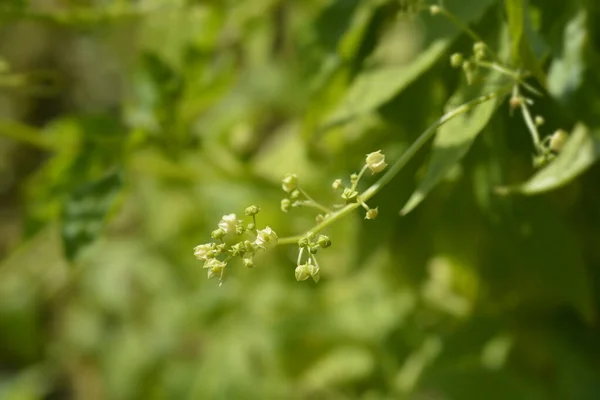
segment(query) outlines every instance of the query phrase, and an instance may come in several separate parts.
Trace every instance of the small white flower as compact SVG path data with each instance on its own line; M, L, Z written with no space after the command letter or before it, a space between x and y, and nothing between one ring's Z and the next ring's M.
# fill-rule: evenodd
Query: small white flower
M266 228L257 232L257 236L254 244L260 248L267 249L273 247L277 245L278 238L276 233L268 225Z
M211 259L207 260L203 267L204 268L208 269L208 279L212 278L216 276L221 276L225 267L226 267L227 263L224 262L216 259Z
M296 267L295 272L295 277L297 281L303 281L309 278L311 275L308 264L301 264Z
M368 154L366 158L366 165L372 172L374 174L378 173L384 170L388 166L385 162L385 155L379 149L378 151Z
M200 260L206 260L215 254L214 248L214 244L210 243L206 243L208 244L203 244L199 245L194 248L194 255Z
M283 180L282 181L282 188L285 192L290 193L296 189L298 181L297 176L294 174L287 174Z
M227 233L235 233L236 231L236 226L238 222L237 219L236 214L230 214L228 215L224 215L218 225L221 229Z

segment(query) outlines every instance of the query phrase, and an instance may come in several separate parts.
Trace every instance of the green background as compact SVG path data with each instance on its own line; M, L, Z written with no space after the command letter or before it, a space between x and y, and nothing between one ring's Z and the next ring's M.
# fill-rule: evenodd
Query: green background
M334 246L318 253L322 281L295 282L297 246L281 246L257 258L255 270L233 263L223 285L208 279L192 248L208 241L222 215L242 212L251 203L261 207L258 226L270 225L280 237L302 233L313 226L315 214L306 208L280 212L281 178L288 172L296 173L304 189L328 205L338 201L330 183L360 169L367 153L382 149L391 165L422 132L448 109L487 91L493 77L481 73L471 87L447 60L454 51L470 55L473 41L441 16L431 16L422 2L407 0L215 0L211 1L175 0L4 0L0 5L0 399L459 399L596 399L600 397L600 342L598 286L600 282L600 168L593 164L600 156L600 7L592 0L445 0L445 7L480 34L511 66L533 72L528 82L544 93L531 108L547 120L540 130L545 136L562 127L572 138L555 160L538 172L532 166L533 145L521 116L501 100L490 110L480 108L450 123L368 204L379 207L379 218L366 222L360 210L325 230ZM428 196L406 216L399 214L415 190ZM361 189L376 180L366 173Z

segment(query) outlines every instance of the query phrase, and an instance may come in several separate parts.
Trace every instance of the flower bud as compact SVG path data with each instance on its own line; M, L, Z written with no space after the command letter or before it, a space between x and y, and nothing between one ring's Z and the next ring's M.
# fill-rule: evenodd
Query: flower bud
M375 209L371 209L367 210L365 217L365 219L372 220L376 218L378 214L378 208L373 208Z
M240 224L236 226L236 233L238 236L243 234L245 231L245 227L242 225Z
M373 174L379 173L384 170L388 166L385 162L385 155L379 149L378 151L368 154L366 158L366 164Z
M254 262L252 258L244 258L243 261L245 267L250 268L254 268L255 266Z
M289 193L296 189L298 181L297 176L294 174L287 174L283 180L282 181L282 188L285 192Z
M301 194L301 192L299 190L295 189L295 191L294 189L290 195L290 198L294 200L299 198Z
M322 248L326 248L330 247L332 243L328 236L322 235L320 235L317 241L317 244Z
M281 206L280 204L281 210L285 213L287 213L289 210L291 206L291 202L290 199L286 198L285 198L281 200Z
M342 199L347 200L345 201L350 202L354 200L358 196L358 192L349 188L345 188L347 189L344 189L342 196L341 194Z
M474 44L473 49L474 54L477 61L480 61L484 59L486 54L486 47L484 43L480 41Z
M339 189L339 188L343 187L342 180L340 179L336 179L332 184L332 188L335 190Z
M463 64L464 60L464 58L462 54L460 53L455 53L451 55L450 59L450 63L453 68L458 68Z
M318 283L320 279L320 268L316 265L308 264L308 271L310 275L313 279L315 283Z
M247 226L247 230L253 231L254 229L255 231L256 225L253 223L249 223Z
M296 267L295 272L295 277L297 281L304 281L308 279L311 275L310 271L308 267L308 264L301 264Z
M309 246L309 252L312 254L316 254L318 252L319 248L319 247L320 246L312 244L314 245Z
M309 242L308 238L304 237L305 238L301 238L298 242L298 245L300 248L304 248L309 246Z
M437 5L431 5L429 9L432 16L434 16L438 15L441 11L441 7Z
M232 256L242 256L247 252L245 246L241 242L231 246L230 250L229 250Z
M325 216L322 214L318 214L315 218L316 223L318 223L318 224L324 221L325 220Z
M251 205L245 209L245 215L247 216L251 216L255 215L262 209L255 205Z
M258 249L256 245L248 240L247 240L243 242L246 252L251 253L255 253Z
M544 118L543 117L538 115L538 116L535 117L535 124L538 126L542 126L545 122Z
M226 231L220 228L213 231L212 230L211 236L213 239L218 240L222 239L226 234Z
M358 174L354 173L352 175L351 173L350 179L352 184L355 185L357 182L359 177Z
M568 133L565 131L561 129L559 129L552 134L550 141L550 149L555 152L560 152L563 148L569 137Z
M514 110L519 107L521 106L523 100L521 97L517 96L512 96L509 101L509 105L512 110Z

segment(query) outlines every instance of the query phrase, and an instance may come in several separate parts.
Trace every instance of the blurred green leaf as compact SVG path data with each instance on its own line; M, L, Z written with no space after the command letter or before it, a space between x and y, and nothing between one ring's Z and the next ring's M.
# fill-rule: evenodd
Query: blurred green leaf
M76 188L66 200L63 206L62 217L62 237L66 257L70 260L74 259L78 252L93 241L103 231L107 215L114 205L123 185L122 174L118 171L109 174L99 180L87 183Z
M374 110L395 96L426 71L445 54L453 39L458 36L458 29L448 23L439 17L427 17L424 26L424 43L421 51L411 60L403 64L383 65L374 67L361 72L351 84L344 98L333 113L325 122L326 126L334 125L345 122L357 116ZM444 5L467 24L477 21L483 14L496 0L483 0L476 3L469 3L454 1L449 1ZM412 36L407 36L403 39L408 42L419 40L417 32ZM379 46L386 46L384 41Z
M502 188L497 189L502 193L511 192L515 192L532 195L552 190L567 184L575 179L589 168L589 167L600 159L600 132L596 131L590 132L588 128L579 123L574 129L564 147L558 156L547 166L533 176L530 180L516 187Z
M513 61L516 65L521 65L526 69L532 72L542 86L546 87L546 76L540 64L539 57L542 54L537 54L532 47L529 37L534 35L531 26L528 0L505 0L505 6L507 14L511 38L511 53ZM545 46L540 43L541 39L537 38L536 44L538 44L537 53L545 52Z
M597 48L593 45L594 38L591 30L595 21L587 11L579 10L569 21L564 29L561 53L551 64L549 72L548 87L550 94L567 110L577 119L585 123L593 129L600 125L600 99L591 88L600 86L600 75L598 71L600 64L600 55Z
M430 160L424 177L419 186L401 210L401 214L405 215L414 209L470 149L474 141L491 119L499 104L503 102L506 92L474 107L473 109L454 118L441 126L435 137ZM483 85L475 88L462 85L448 102L447 109L453 109L465 102L490 92L490 85Z

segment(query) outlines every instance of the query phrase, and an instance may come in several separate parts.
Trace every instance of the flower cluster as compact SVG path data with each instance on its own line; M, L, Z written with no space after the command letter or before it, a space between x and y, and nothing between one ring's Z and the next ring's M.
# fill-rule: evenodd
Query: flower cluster
M341 197L346 204L359 202L366 210L365 219L375 219L378 214L378 208L371 209L365 202L360 199L360 195L357 189L359 182L367 170L370 170L372 175L382 172L387 166L384 155L380 149L378 151L370 153L366 155L365 164L358 174L354 173L350 176L350 186L345 186L340 178L336 179L332 184L332 188L335 190L341 190Z
M320 248L327 248L331 246L331 242L328 236L321 235L317 236L312 232L308 232L298 243L300 249L298 257L297 266L295 270L295 276L297 281L304 281L311 277L316 282L320 281L320 268L315 255L316 255ZM307 254L305 262L302 263L304 253Z
M218 224L218 228L212 232L211 236L215 241L199 245L194 248L194 256L205 263L203 267L208 270L208 279L218 277L221 282L224 278L227 265L233 257L240 257L247 268L254 268L254 262L253 257L260 251L269 249L277 245L278 237L275 231L268 226L261 230L256 229L256 215L261 209L255 205L246 208L245 215L253 218L252 222L247 224L237 218L236 214L224 215Z

